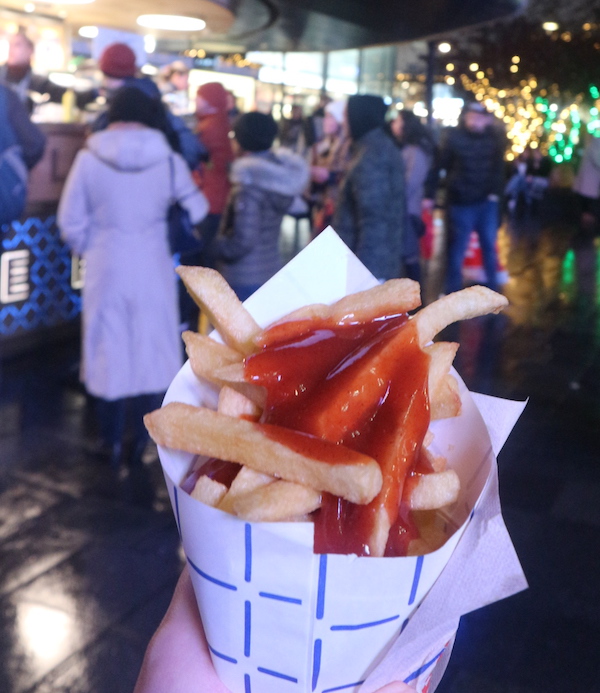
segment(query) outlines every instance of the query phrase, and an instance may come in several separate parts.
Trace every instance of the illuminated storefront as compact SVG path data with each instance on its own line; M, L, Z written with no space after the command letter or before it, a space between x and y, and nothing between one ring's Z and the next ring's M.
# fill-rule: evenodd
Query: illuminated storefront
M315 107L324 92L333 99L346 98L355 93L368 93L380 95L389 103L400 103L410 108L416 103L424 99L424 69L423 56L427 47L422 41L408 44L381 46L325 52L298 52L290 53L263 51L254 51L246 54L246 59L262 66L258 71L256 102L258 110L271 111L276 118L289 115L292 103L301 103L308 112Z

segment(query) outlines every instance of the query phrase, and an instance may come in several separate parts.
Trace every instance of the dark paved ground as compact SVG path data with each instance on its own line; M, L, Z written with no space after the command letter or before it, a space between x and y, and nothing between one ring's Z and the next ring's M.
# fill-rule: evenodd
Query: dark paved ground
M448 336L461 340L457 368L471 389L498 396L531 400L499 459L501 492L506 521L530 584L529 591L464 617L441 693L588 693L600 690L600 462L598 438L600 415L600 324L598 308L598 252L591 244L578 244L576 254L566 232L543 235L534 241L512 241L509 258L510 281L505 290L513 305L506 316L470 321ZM147 642L165 610L181 566L176 531L158 465L151 456L140 470L113 474L93 451L94 433L90 409L76 379L77 344L69 342L2 362L0 402L0 693L124 693L132 690Z

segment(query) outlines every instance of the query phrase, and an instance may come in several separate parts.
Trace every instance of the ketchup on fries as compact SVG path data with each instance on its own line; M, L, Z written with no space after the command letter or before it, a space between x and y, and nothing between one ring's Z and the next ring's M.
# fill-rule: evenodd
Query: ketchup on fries
M418 284L407 279L392 280L370 290L351 295L330 306L306 306L262 331L217 272L204 268L181 267L177 269L192 296L211 319L225 344L188 332L184 336L193 371L221 387L218 412L173 402L145 418L149 430L156 443L213 458L195 470L184 486L199 500L254 521L311 519L315 522L315 553L351 553L364 556L405 556L419 533L410 510L435 510L457 499L458 477L427 451L430 419L456 415L461 410L456 382L449 370L458 345L430 342L450 322L500 310L508 303L504 297L483 287L472 287L445 297L409 317L420 302Z

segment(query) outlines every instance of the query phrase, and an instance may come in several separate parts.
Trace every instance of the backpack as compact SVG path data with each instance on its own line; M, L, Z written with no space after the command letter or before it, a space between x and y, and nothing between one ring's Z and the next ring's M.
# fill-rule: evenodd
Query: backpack
M8 106L5 89L0 86L0 220L0 224L10 223L21 216L25 206L27 195L28 172L21 154L21 149L8 118Z

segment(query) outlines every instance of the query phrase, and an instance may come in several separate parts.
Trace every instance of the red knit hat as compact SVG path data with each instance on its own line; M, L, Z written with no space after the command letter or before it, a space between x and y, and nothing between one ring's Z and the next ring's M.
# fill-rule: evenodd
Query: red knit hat
M220 82L209 82L200 86L197 91L197 95L201 97L219 111L227 111L228 93Z
M108 77L119 78L131 77L135 76L136 68L136 56L132 49L127 45L123 43L114 43L105 48L99 60L99 66L102 72Z

